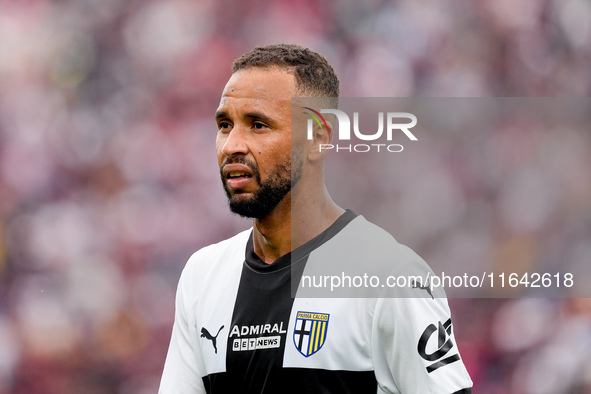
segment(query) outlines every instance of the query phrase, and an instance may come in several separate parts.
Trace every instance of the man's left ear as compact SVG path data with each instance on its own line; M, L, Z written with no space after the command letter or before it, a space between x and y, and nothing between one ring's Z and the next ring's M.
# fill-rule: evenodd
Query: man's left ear
M316 124L313 129L313 138L308 146L308 159L312 161L323 159L326 154L332 147L331 143L332 141L332 137L333 127L331 122L327 121L325 127L321 127Z

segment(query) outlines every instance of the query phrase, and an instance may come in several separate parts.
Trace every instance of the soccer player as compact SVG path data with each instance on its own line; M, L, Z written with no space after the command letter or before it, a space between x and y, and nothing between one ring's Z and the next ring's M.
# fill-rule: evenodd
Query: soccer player
M315 127L312 140L292 133L292 97L339 97L339 81L332 67L324 57L312 50L295 45L280 44L256 48L233 62L232 75L225 87L215 116L218 129L216 147L222 182L232 211L253 219L253 227L229 239L202 249L191 256L181 276L177 292L175 321L160 387L160 394L219 393L447 393L470 393L472 384L454 341L449 309L445 298L434 297L416 285L417 298L389 297L313 298L292 295L291 288L307 270L336 262L367 264L373 254L388 256L390 267L411 266L424 273L429 269L417 255L356 213L341 208L333 202L324 184L323 167L325 152L317 148L331 141L331 127Z

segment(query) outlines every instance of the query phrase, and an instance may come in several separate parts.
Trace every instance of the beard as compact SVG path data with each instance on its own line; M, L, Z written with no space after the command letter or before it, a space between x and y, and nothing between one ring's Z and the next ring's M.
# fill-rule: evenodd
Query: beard
M229 203L230 210L234 213L247 218L261 219L269 215L293 188L297 183L301 177L303 168L303 159L297 154L292 174L292 166L291 157L289 156L282 162L277 164L271 171L267 179L261 181L260 173L257 166L253 163L247 161L244 156L238 156L234 158L229 158L222 164L221 168L227 164L236 163L243 164L249 167L253 174L253 178L260 187L250 196L245 196L238 193L233 195L229 189L222 174L222 181Z

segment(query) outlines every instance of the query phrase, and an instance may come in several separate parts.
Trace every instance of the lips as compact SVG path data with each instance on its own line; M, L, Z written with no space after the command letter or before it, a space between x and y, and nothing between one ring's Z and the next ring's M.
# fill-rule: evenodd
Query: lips
M243 188L249 184L252 180L253 176L253 172L248 166L241 164L228 164L223 167L222 172L224 178L227 184L230 188L235 190Z

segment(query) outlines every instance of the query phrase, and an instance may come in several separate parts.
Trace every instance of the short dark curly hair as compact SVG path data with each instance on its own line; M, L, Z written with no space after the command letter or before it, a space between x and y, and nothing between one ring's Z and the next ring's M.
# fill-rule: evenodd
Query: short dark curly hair
M294 44L273 44L275 45L259 46L235 60L232 65L232 73L253 67L260 68L275 67L284 68L294 73L296 81L298 92L304 95L323 97L339 97L339 80L333 68L326 58L320 54L310 49Z

